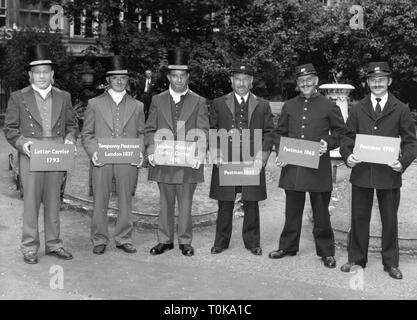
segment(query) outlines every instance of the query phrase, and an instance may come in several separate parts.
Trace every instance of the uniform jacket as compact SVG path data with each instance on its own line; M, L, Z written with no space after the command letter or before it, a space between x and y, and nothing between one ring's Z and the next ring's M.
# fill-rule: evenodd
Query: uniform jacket
M109 93L106 92L88 101L89 102L85 112L83 128L81 134L83 146L90 158L98 149L98 138L110 138L115 137L111 107L109 100L112 99ZM124 99L126 99L126 108L124 112L124 119L122 123L121 131L119 138L132 138L141 140L139 142L142 153L144 149L144 123L143 104L139 101L133 98L129 94L125 94Z
M250 93L248 103L248 126L251 131L251 153L254 149L253 129L262 129L262 159L266 164L273 144L273 118L268 101L261 99ZM235 102L234 91L224 96L215 99L210 110L210 128L214 133L220 129L224 129L228 132L234 128ZM235 201L235 186L219 186L219 168L213 164L210 192L210 197L217 200L231 201ZM242 186L242 199L250 201L259 201L267 198L265 178L265 170L263 167L260 173L260 186ZM227 161L232 161L231 142L232 138L230 136L229 141L229 146L228 159L223 159ZM211 144L214 140L210 139ZM213 148L213 144L209 147Z
M374 135L392 137L401 137L400 154L399 160L402 165L403 173L416 157L417 153L417 147L415 125L410 115L409 108L389 92L389 94L387 102L379 118L376 118L371 100L370 95L367 96L351 109L347 122L348 127L353 134L361 134ZM402 187L402 173L397 172L387 165L367 163L366 162L357 164L352 170L350 180L352 184L361 187L381 189L390 189ZM355 140L354 135L350 138L347 138L342 141L340 152L345 162L353 150Z
M281 115L278 121L276 129L274 130L275 148L278 153L280 140L281 136L318 142L322 139L326 141L328 145L328 151L320 157L319 168L315 169L291 165L287 165L282 169L279 183L279 187L288 190L310 192L327 192L332 190L332 172L329 151L337 148L341 137L347 134L347 128L345 124L339 107L335 104L320 94L316 93L308 99L300 95L286 102L283 106Z
M19 151L23 153L23 145L32 138L42 138L43 133L42 126L42 122L32 85L12 93L9 100L5 119L4 132L8 142ZM55 87L52 87L52 110L51 123L52 129L51 133L53 138L61 137L75 142L77 138L79 131L71 101L70 94Z
M189 90L184 99L181 112L177 124L177 137L186 137L190 130L199 129L204 135L204 139L195 139L192 141L197 141L198 154L200 162L204 162L206 157L209 125L208 114L206 99ZM168 89L157 95L153 96L145 129L145 144L148 155L153 154L155 149L154 137L156 132L161 129L170 130L175 136L171 108L171 96ZM204 181L204 167L202 164L199 169L193 169L190 167L184 167L160 165L156 165L155 167L149 166L149 180L165 183L179 184L184 183L196 183ZM183 122L183 126L179 125Z

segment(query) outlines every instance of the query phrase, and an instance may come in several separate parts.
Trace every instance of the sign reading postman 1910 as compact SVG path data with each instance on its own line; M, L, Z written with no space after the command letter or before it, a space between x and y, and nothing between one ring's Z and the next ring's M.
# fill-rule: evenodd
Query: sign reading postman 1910
M68 171L73 169L75 165L75 159L74 161L75 151L75 145L71 144L48 143L42 142L32 144L30 148L31 153L30 160L30 171Z
M105 164L126 164L139 163L140 159L140 140L138 139L121 138L121 139L104 138L100 138L98 141L98 162Z
M389 165L398 160L400 148L401 139L392 137L358 134L356 136L354 149L353 152L360 161L374 163L383 164L387 164Z
M196 142L183 141L169 140L155 140L155 145L154 158L157 165L177 166L184 167L193 167L196 157Z
M285 137L281 137L278 156L278 161L288 163L286 164L296 165L309 168L318 169L319 165L320 155L319 150L320 146L319 142L305 140L301 139L297 139Z

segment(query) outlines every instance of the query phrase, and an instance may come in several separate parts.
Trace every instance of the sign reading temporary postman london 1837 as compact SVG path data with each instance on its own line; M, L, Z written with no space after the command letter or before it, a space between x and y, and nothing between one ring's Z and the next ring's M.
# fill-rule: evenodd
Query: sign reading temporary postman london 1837
M278 161L287 163L288 164L295 165L317 169L319 166L320 155L319 150L320 146L319 142L310 141L301 139L297 139L285 137L281 137L278 156Z
M98 141L98 162L105 164L126 164L139 163L140 157L140 146L139 139L129 138L114 139L110 138L99 138Z
M230 163L225 163L219 166L219 182L220 186L236 186L259 185L260 183L260 168L255 167L253 164L246 164L243 162L228 162Z
M159 165L177 166L184 167L193 167L196 157L195 153L196 151L196 142L183 141L167 140L155 140L155 144L154 159L156 164Z
M400 148L400 143L401 139L399 137L397 138L382 136L371 135L357 134L354 148L353 153L357 156L360 161L373 163L386 164L391 164L397 160L398 160Z
M40 143L34 143L30 148L31 153L30 160L30 171L65 171L72 170L74 166L75 145L70 144L66 144L50 143L38 142Z

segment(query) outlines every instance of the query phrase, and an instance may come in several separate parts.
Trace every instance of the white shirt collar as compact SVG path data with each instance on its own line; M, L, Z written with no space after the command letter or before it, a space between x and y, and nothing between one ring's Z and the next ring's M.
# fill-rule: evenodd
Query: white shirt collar
M236 92L234 93L236 98L239 103L241 102L241 100L242 96L238 95ZM244 97L243 95L243 98L245 102L246 103L248 99L249 95L249 91Z
M387 103L388 97L388 92L383 96L381 97L381 101L379 103L381 107L381 111L383 110L386 103ZM377 102L376 100L376 96L375 95L371 93L371 100L374 110L375 110Z
M125 94L126 94L126 90L125 90L121 92L116 92L111 87L108 91L108 92L112 98L115 103L118 104L122 101Z
M173 99L175 103L176 104L180 102L181 100L181 96L185 95L187 94L189 89L188 88L187 86L186 92L185 90L183 93L178 93L173 90L172 89L170 85L169 89L169 92Z
M46 89L41 89L36 86L33 83L32 86L33 90L34 90L40 94L43 99L45 99L47 95L51 92L52 87L51 83Z

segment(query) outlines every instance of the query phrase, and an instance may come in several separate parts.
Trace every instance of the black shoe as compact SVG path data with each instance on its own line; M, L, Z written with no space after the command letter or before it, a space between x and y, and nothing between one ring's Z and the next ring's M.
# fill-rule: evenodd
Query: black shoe
M334 256L329 256L325 257L322 257L323 262L325 267L330 268L335 268L336 266L336 258L335 260Z
M94 254L100 255L104 253L106 248L106 245L104 244L99 244L101 245L94 246L93 251Z
M182 252L183 255L188 256L193 256L194 254L194 250L192 246L188 244L181 244L180 243L179 248Z
M154 255L158 255L163 253L168 250L170 250L174 248L174 244L173 243L167 244L163 243L159 243L159 244L155 246L150 250L150 254Z
M356 266L363 268L365 268L365 266L363 266L354 262L349 262L345 263L345 264L341 266L340 270L343 272L351 272L352 269Z
M23 254L24 262L25 262L29 264L37 264L38 262L38 258L36 253L37 252L31 251L28 252Z
M69 252L63 248L62 247L58 249L57 250L46 253L46 255L51 255L56 257L60 259L66 260L70 260L73 259L73 255Z
M120 249L121 249L127 253L132 253L130 254L136 253L137 250L136 249L133 245L129 243L125 243L125 244L115 246Z
M269 253L268 257L272 259L280 259L286 256L294 256L298 253L294 252L290 252L279 249L280 250L276 250Z
M258 255L262 255L262 249L259 247L254 247L252 248L247 248L252 254L260 256Z
M226 251L226 248L222 248L214 246L211 249L211 254L218 254L224 251L225 249Z
M399 269L394 267L384 266L384 271L388 272L390 277L395 279L397 280L401 280L403 277L402 273Z

